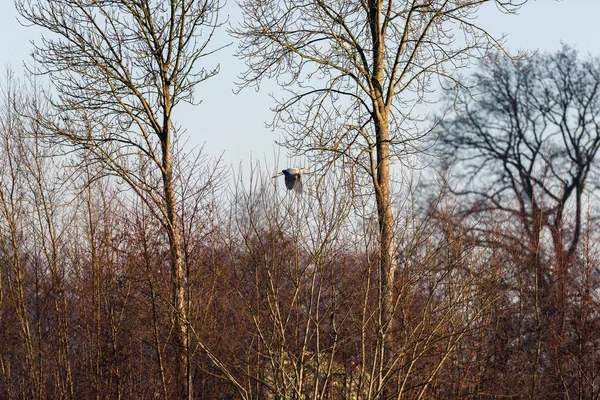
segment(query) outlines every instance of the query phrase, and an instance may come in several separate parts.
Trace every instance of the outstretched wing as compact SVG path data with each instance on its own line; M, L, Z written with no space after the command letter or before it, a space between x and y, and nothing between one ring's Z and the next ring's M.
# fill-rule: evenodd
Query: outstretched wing
M294 190L298 193L302 193L302 187L301 174L292 174L285 172L284 171L286 189L290 190Z
M297 176L296 174L291 174L284 171L285 179L285 183L286 187L288 190L292 190L293 189L296 182Z

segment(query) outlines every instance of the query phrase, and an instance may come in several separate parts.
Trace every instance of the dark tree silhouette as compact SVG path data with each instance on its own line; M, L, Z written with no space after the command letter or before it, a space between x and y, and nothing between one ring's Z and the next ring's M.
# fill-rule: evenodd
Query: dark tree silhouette
M483 63L472 82L477 93L463 88L453 100L457 115L443 123L440 145L457 178L455 193L468 198L466 214L491 218L509 225L517 224L517 231L504 230L496 235L497 241L517 259L531 279L532 296L537 342L532 370L530 391L533 396L538 386L538 370L542 351L542 337L554 337L554 343L565 343L566 302L576 273L574 269L582 236L585 204L584 190L596 168L594 161L600 146L600 129L597 122L600 115L600 59L591 56L582 61L574 49L564 46L557 52L515 62L499 56Z

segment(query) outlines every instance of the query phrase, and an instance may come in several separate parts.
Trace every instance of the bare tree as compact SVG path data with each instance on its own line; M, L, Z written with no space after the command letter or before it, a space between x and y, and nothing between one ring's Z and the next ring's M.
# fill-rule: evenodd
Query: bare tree
M35 71L49 76L58 96L52 102L57 114L53 116L32 115L52 136L91 153L96 161L127 182L131 188L149 202L168 234L171 250L173 321L175 329L175 349L179 379L174 379L178 395L191 397L191 367L188 348L189 333L184 288L185 272L173 166L173 142L175 134L172 117L174 108L181 102L194 102L193 93L197 84L216 74L219 70L200 68L201 58L211 53L208 47L213 33L218 25L219 0L205 0L136 1L130 0L91 1L80 0L16 0L17 11L29 22L45 29L49 32L34 49ZM136 162L160 176L159 187L154 186L137 173Z
M396 271L396 246L394 238L394 212L391 199L391 166L394 160L407 163L407 155L417 150L416 142L430 130L419 125L419 107L425 103L434 78L441 76L451 77L457 69L467 65L472 56L481 54L499 44L473 21L477 8L488 1L423 0L405 1L326 1L315 0L293 1L248 0L241 2L244 18L241 26L232 32L241 40L239 55L246 59L247 70L241 77L243 86L255 85L272 78L290 95L277 102L275 125L283 128L288 134L285 145L295 153L309 155L312 161L329 163L337 159L348 170L351 183L363 183L375 200L379 230L379 274L380 308L377 346L384 355L378 370L381 377L387 376L394 344L389 335L394 311L394 278ZM512 3L499 1L494 3L507 12ZM386 386L386 379L381 378L377 392Z
M35 90L33 82L18 83L10 73L2 89L4 96L1 108L0 127L3 157L6 163L2 170L0 232L2 253L5 261L2 271L8 285L12 306L8 313L14 312L20 328L18 335L24 343L20 355L13 360L25 359L18 373L26 377L22 382L17 378L9 396L57 397L74 398L74 384L72 363L69 290L67 269L63 249L66 234L72 223L72 210L65 206L71 196L66 186L62 185L61 171L57 168L56 149L42 146L39 138L28 134L39 127L36 122L19 114L30 103L40 104L39 92ZM8 378L14 378L9 357L4 372ZM18 354L18 346L12 343L14 355ZM50 355L46 358L39 356L44 353Z
M26 170L23 164L26 148L23 121L18 114L15 107L23 98L18 94L25 92L9 70L1 87L0 120L0 132L2 139L0 146L0 154L4 161L0 170L0 298L3 350L0 356L0 368L3 385L2 395L11 398L19 395L29 397L45 397L42 373L43 368L36 355L35 326L29 318L31 305L27 297L28 282L27 263L28 256L25 244L27 221L28 208ZM23 384L26 388L21 387L14 377L20 373L23 377ZM14 357L23 360L19 366L13 365ZM13 333L7 328L11 326L19 326ZM19 340L9 340L13 334Z
M455 174L460 178L454 191L466 199L466 213L503 222L506 227L490 245L500 246L512 254L514 259L523 269L524 276L528 277L535 323L536 346L532 358L530 396L535 397L539 392L539 363L551 359L556 376L546 377L548 386L560 381L561 356L557 356L568 342L567 323L567 303L577 279L578 252L584 228L585 189L590 187L589 180L597 171L595 160L600 144L600 128L597 122L600 112L600 59L593 56L581 61L574 49L564 46L557 53L536 56L516 63L501 56L493 57L474 75L472 83L481 91L474 99L471 92L461 91L456 99L451 100L456 107L456 116L444 122L440 143L454 167ZM544 344L554 348L552 357L545 356L549 350L541 348Z
M535 239L543 228L549 228L558 262L563 266L569 262L575 253L581 237L583 204L583 194L590 173L594 171L594 160L600 146L600 128L596 121L600 112L600 59L591 57L581 62L573 49L564 46L557 54L547 54L514 64L505 58L498 58L488 63L474 76L475 82L482 94L475 100L463 91L455 103L457 107L457 118L447 121L440 141L450 160L459 162L463 169L460 173L468 183L459 188L461 194L468 194L486 203L482 207L492 208L519 217L529 239L528 244L534 248L540 247ZM564 230L568 217L574 229ZM566 213L573 202L574 214Z

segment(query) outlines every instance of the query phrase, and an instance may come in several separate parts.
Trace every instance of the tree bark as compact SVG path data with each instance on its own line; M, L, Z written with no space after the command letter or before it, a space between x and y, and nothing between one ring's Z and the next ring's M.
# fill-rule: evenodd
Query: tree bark
M383 93L384 81L385 28L381 25L381 15L383 3L379 0L371 0L369 6L369 19L373 44L373 67L371 85L376 136L376 174L373 176L377 207L379 231L380 252L379 269L379 294L380 310L378 332L378 338L381 354L381 362L379 382L379 391L381 399L390 397L390 387L385 386L390 374L389 368L392 357L392 343L389 333L392 328L393 311L392 307L394 294L393 289L393 282L396 267L394 257L395 250L394 235L394 217L391 206L390 185L390 173L389 110Z
M168 228L168 233L170 244L170 260L172 272L172 279L174 316L173 321L175 331L176 373L178 383L175 386L178 398L193 398L189 358L188 333L188 320L185 305L185 296L184 283L185 273L182 255L182 242L178 218L176 197L173 178L172 151L170 128L167 122L164 128L164 134L161 138L162 155L163 159L162 172Z

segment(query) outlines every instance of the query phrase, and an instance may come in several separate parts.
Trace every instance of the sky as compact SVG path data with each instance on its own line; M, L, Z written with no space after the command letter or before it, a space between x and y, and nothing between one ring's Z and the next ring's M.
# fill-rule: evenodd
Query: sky
M252 160L273 163L278 156L279 169L288 167L285 150L278 148L275 144L281 134L265 126L274 117L270 110L273 105L270 94L277 95L276 86L266 85L258 92L252 88L245 89L240 94L235 94L237 76L244 70L244 63L234 57L235 41L222 29L215 38L215 45L233 43L209 58L210 65L220 64L220 74L197 87L196 97L203 102L198 106L187 107L176 116L178 124L184 128L188 137L188 146L204 146L204 153L215 157L222 156L224 164L236 169L240 166L248 168ZM576 47L582 55L590 54L600 56L600 24L597 19L600 14L600 0L529 0L516 15L505 15L499 12L492 3L482 7L477 23L496 36L507 34L506 47L513 52L519 50L556 51L563 42ZM8 66L18 72L29 59L31 40L39 41L41 32L38 28L24 26L19 23L12 0L0 0L4 5L0 14L0 67ZM229 0L222 14L229 17L230 22L234 24L240 19L235 0Z

